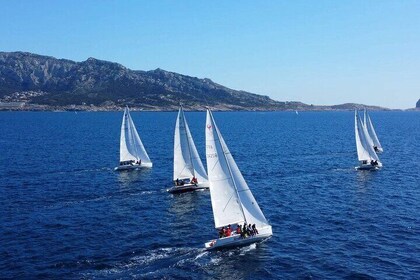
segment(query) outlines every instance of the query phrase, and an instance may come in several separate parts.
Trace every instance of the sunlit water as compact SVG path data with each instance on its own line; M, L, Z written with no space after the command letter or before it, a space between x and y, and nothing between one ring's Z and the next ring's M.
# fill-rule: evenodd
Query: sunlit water
M172 178L173 135L176 113L133 112L132 116L154 166L150 170L117 173L112 170L119 160L119 135L122 112L96 113L81 112L73 113L0 112L0 278L69 278L100 279L107 278L252 279L420 279L420 112L371 112L371 117L385 152L380 155L384 167L377 172L355 171L356 161L353 112L269 112L215 112L214 117L237 163L267 218L272 223L274 235L264 243L228 250L206 252L203 244L216 236L208 191L173 196L165 192ZM201 112L185 112L199 152L204 160L204 130L205 114Z

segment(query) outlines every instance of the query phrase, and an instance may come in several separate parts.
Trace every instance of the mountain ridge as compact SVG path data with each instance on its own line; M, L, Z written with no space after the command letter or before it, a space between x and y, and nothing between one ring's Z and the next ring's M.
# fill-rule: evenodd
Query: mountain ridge
M329 106L317 106L305 104L301 102L288 102L276 101L265 95L260 95L241 90L234 90L214 82L208 78L198 78L163 70L159 68L147 71L139 70L132 70L118 63L101 60L91 57L84 61L79 62L26 52L0 52L0 103L25 103L18 108L28 109L33 108L58 109L94 107L106 110L116 110L126 105L143 110L173 110L177 108L180 102L188 109L195 109L200 110L207 106L221 110L342 110L358 108L381 109L387 109L376 106L369 106L353 103Z

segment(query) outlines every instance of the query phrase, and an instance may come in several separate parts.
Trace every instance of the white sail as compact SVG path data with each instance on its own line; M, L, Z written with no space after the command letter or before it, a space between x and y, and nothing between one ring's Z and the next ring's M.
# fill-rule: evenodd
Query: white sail
M364 147L362 143L362 139L361 139L363 132L363 128L360 124L360 121L356 110L355 113L355 131L356 147L359 161L370 160L370 157L368 152Z
M211 199L214 218L216 228L238 223L247 223L256 224L257 228L269 225L236 164L215 122L210 110L207 110L206 127L206 153L208 174L210 185Z
M380 151L383 151L383 149L380 143L374 128L369 115L367 113L365 109L364 116L364 124L366 127L369 135L372 141L372 145L378 147L376 148Z
M359 161L368 161L375 160L379 161L379 159L371 144L369 142L369 136L366 128L360 119L357 113L357 111L355 111L355 131L356 145L358 157Z
M366 110L364 110L364 114L363 125L366 129L366 130L368 133L366 135L366 141L368 144L369 145L373 147L374 147L374 143L367 129L366 120Z
M174 168L173 179L175 180L178 178L189 178L191 179L194 175L199 183L203 183L208 181L207 175L201 160L198 153L189 129L182 107L180 107L178 114L175 128L174 139Z
M130 115L128 107L125 108L125 109L121 127L120 148L120 162L132 160L136 161L141 160L141 164L145 166L152 166L152 163L144 147Z

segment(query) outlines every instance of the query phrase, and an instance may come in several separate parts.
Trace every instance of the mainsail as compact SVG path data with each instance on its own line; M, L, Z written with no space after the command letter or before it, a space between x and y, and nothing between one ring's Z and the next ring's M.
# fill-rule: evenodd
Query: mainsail
M178 114L175 128L174 139L174 168L173 179L175 180L178 178L191 178L194 176L196 177L199 183L207 182L208 180L204 167L198 153L189 129L182 107L180 107Z
M268 225L268 223L233 158L215 122L210 110L207 110L206 125L206 149L207 167L210 186L211 199L214 218L216 229L231 224L241 223L256 224L257 228Z
M128 107L125 108L125 109L121 127L120 148L120 162L132 160L136 161L141 160L142 165L148 166L152 166L152 163L144 147L130 115Z
M374 128L369 115L368 114L366 110L364 112L364 124L367 129L369 135L372 141L373 146L376 146L378 150L382 152L383 150L383 149L380 143Z
M379 159L377 155L369 141L369 136L366 128L359 118L357 111L355 111L355 131L356 145L358 157L359 161L368 161L375 160L379 161Z

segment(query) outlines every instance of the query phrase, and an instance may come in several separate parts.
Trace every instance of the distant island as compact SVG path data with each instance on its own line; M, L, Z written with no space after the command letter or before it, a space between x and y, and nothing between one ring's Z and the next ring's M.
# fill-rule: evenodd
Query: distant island
M127 105L136 110L176 110L181 102L186 109L193 110L204 110L205 105L217 110L278 111L283 110L351 110L365 108L372 110L390 110L386 108L352 103L329 106L310 105L295 101L276 101L268 97L244 91L233 90L216 83L207 78L201 79L166 71L161 69L146 71L128 69L121 64L90 58L85 61L80 62L23 52L0 52L0 110L79 110L102 111L118 110Z

